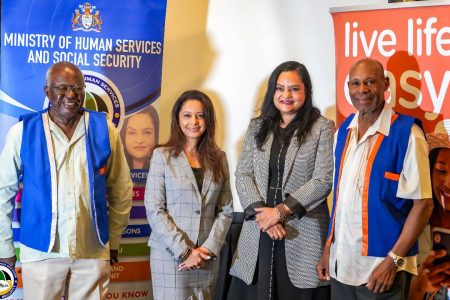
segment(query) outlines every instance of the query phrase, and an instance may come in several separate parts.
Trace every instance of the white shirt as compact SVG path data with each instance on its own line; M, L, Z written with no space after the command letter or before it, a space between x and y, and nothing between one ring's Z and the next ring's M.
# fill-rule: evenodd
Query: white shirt
M367 159L379 134L389 135L391 117L395 113L387 103L376 122L370 126L364 136L358 142L358 112L348 126L351 132L347 150L343 164L339 188L339 201L336 212L334 239L330 251L330 276L342 283L355 286L367 283L372 272L385 257L362 256L362 191ZM428 146L422 132L418 126L414 124L409 135L408 147L404 161L403 169L400 175L397 197L409 199L410 200L432 198L428 153ZM406 258L406 264L401 268L411 273L417 274L416 256ZM335 133L335 146L338 132Z
M55 245L50 253L42 252L20 244L20 256L21 262L31 262L54 258L91 259L109 260L109 249L118 249L121 235L128 222L131 206L132 184L129 169L125 158L121 141L118 132L112 123L108 121L108 127L111 149L111 153L107 167L107 186L109 210L109 242L107 247L103 247L98 240L91 216L91 204L89 186L89 176L87 168L86 146L84 137L85 127L84 115L82 116L70 141L62 130L49 117L49 124L55 157L57 173L58 197L58 215ZM18 190L18 173L22 166L20 152L22 140L23 122L19 122L11 128L6 138L5 146L0 156L0 164L2 168L0 178L0 239L6 242L0 243L0 257L12 257L15 253L12 239L11 222L11 215L4 213L12 210L12 202Z

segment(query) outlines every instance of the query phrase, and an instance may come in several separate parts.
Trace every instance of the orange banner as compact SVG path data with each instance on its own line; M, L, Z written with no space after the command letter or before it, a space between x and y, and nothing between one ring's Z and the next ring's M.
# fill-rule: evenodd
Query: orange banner
M348 93L347 83L349 70L353 63L364 57L371 57L382 62L385 67L391 86L386 96L390 104L396 111L414 116L422 121L426 132L433 132L438 127L446 127L450 129L450 20L450 4L433 5L421 2L398 4L388 4L381 7L353 8L346 8L346 11L331 10L334 22L335 39L336 73L337 123L340 124L344 118L354 111Z
M151 277L150 273L149 262L135 261L137 262L121 262L114 264L111 268L111 277L110 275L111 282L119 282L142 281L149 281Z

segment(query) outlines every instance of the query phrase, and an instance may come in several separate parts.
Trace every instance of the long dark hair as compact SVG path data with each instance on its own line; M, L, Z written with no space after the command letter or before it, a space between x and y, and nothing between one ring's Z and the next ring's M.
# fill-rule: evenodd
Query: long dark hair
M170 136L168 142L160 146L168 148L171 155L178 156L183 150L183 146L185 142L185 136L181 129L179 121L179 115L184 102L188 100L196 100L201 102L203 106L204 112L206 129L197 145L197 150L199 154L201 166L205 169L211 170L213 174L213 181L218 182L224 179L225 173L222 167L222 152L215 142L216 120L214 108L211 99L204 93L197 90L188 90L181 94L175 103L172 110L171 117L171 125Z
M275 93L276 85L279 76L282 72L293 71L297 72L303 82L305 89L305 101L303 106L291 122L292 125L296 127L298 143L301 144L303 140L309 133L313 125L320 116L320 112L317 108L313 106L312 97L312 85L309 73L304 65L295 61L288 61L277 66L270 76L261 110L261 114L258 118L262 119L262 124L255 136L258 149L261 149L267 138L270 133L275 131L280 124L281 116L279 110L275 107L273 98Z
M431 150L429 154L430 170L430 178L433 179L433 174L434 166L436 162L439 151L443 148L435 148ZM434 192L434 190L432 187L432 196L435 209L440 206L440 204ZM445 211L445 206L444 209Z

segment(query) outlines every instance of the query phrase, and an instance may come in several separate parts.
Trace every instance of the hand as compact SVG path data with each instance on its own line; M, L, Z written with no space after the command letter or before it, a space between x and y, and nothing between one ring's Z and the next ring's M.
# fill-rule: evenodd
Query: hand
M283 240L285 237L287 233L283 225L284 224L278 223L273 226L269 228L266 232L270 237L271 239L276 240Z
M264 207L253 209L257 212L255 220L259 228L262 232L265 232L271 227L278 223L279 221L280 216L278 211L274 208Z
M4 258L0 258L0 262L4 262L11 266L13 269L15 266L16 260L16 256L11 256L13 257Z
M390 290L396 275L397 269L392 258L388 256L374 269L371 275L366 286L369 290L375 293L382 293Z
M433 292L439 290L443 286L450 286L450 261L445 262L434 265L434 261L439 258L444 257L448 254L445 250L439 250L437 251L431 251L425 260L423 264L423 268L419 274L417 278L417 288L421 293L429 292Z
M323 281L328 280L330 280L329 269L329 265L330 247L326 244L325 244L323 252L316 266L316 269L319 279Z
M178 271L190 270L197 269L201 268L206 260L210 260L211 258L209 255L209 250L204 247L197 247L199 248L194 248L189 256L184 262L180 263L178 267Z
M118 250L116 250L110 249L110 264L111 266L115 264L116 262L117 264L119 260L118 259Z

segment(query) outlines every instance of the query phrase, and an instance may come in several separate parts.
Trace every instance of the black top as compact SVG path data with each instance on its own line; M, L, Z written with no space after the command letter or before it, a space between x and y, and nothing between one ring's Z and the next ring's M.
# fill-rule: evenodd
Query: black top
M192 170L194 174L197 184L198 188L201 193L202 190L202 185L204 177L204 176L202 168L196 168L192 167Z
M267 195L266 206L273 207L282 202L284 197L281 192L285 164L285 160L288 147L294 131L289 128L278 128L274 133L274 137L272 145L270 154L269 169L269 189Z

